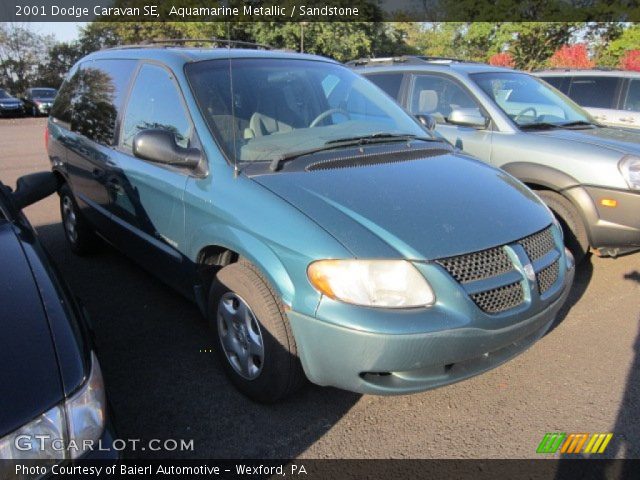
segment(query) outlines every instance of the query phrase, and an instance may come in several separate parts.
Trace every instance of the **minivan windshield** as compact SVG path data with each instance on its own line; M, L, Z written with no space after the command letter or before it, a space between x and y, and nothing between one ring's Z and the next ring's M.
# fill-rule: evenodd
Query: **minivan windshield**
M11 95L9 95L7 91L0 89L0 98L12 98Z
M333 146L362 137L376 138L376 141L399 141L403 137L432 137L420 125L379 88L350 70L340 65L323 61L264 58L240 59L234 58L203 61L188 64L185 69L193 94L210 129L229 158L238 162L269 161L295 156L296 152L304 152Z
M531 128L536 126L557 127L572 125L589 125L593 122L588 113L568 98L539 79L527 74L514 72L486 72L469 75L472 79L520 128Z

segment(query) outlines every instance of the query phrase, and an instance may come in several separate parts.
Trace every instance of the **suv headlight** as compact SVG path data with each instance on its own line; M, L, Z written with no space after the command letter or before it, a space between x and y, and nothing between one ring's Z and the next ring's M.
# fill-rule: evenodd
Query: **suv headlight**
M401 260L320 260L310 264L307 271L308 277L312 285L323 294L331 298L348 303L362 306L386 308L412 308L432 305L435 301L435 294L427 281L409 261Z
M618 166L621 173L628 185L632 189L640 189L640 157L632 155L625 155L620 161Z
M89 377L80 389L72 396L12 433L0 439L0 459L24 460L29 459L53 459L58 461L68 458L76 458L84 453L83 448L84 441L97 442L103 433L105 422L106 401L101 371L95 353L91 353L91 369Z

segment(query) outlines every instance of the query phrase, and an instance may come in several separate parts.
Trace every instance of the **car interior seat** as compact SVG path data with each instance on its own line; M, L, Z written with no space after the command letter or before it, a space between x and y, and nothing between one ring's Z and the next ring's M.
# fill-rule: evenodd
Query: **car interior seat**
M289 107L283 92L279 87L271 87L263 90L260 94L257 104L256 110L251 117L249 121L249 132L245 132L244 137L257 137L279 133L288 132L296 128L301 128L304 126L301 117Z

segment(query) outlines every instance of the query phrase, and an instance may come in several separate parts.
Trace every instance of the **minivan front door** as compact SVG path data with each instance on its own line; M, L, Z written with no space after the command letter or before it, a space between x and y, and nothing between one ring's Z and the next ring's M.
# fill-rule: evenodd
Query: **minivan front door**
M133 140L136 134L145 129L166 129L173 133L178 144L185 147L190 146L195 137L194 131L180 92L170 71L161 66L153 64L143 64L135 79L123 117L119 145L109 172L113 197L111 206L112 220L119 232L111 241L148 269L166 280L175 287L184 290L193 271L183 254L185 237L183 196L190 171L158 164L137 158L132 153Z

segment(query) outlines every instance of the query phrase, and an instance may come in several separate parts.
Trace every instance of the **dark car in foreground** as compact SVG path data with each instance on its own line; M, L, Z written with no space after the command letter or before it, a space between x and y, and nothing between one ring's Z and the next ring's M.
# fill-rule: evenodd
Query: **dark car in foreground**
M0 116L4 117L13 116L23 116L25 112L24 103L20 99L13 96L6 90L0 88Z
M270 403L292 393L306 377L316 383L369 394L406 394L453 383L493 368L525 350L544 334L568 296L574 273L571 254L565 254L561 232L548 209L528 188L502 171L454 152L450 144L425 132L418 122L368 81L328 58L284 52L184 47L107 49L84 58L72 69L55 102L48 124L48 154L61 183L61 212L68 242L77 254L96 250L101 236L188 297L196 301L215 329L216 351L233 384L253 399Z
M58 183L51 172L21 177L15 192L0 183L0 323L0 460L40 460L44 464L53 464L83 458L116 458L115 450L110 449L112 436L107 424L105 391L99 364L91 345L89 332L83 313L56 274L34 231L21 211L23 207L55 191ZM11 462L0 462L0 478L14 478L14 472L2 471L11 468ZM91 442L92 448L86 449L86 442Z
M27 89L22 99L24 103L25 112L33 116L48 115L49 112L57 93L57 90L53 88L36 87Z

